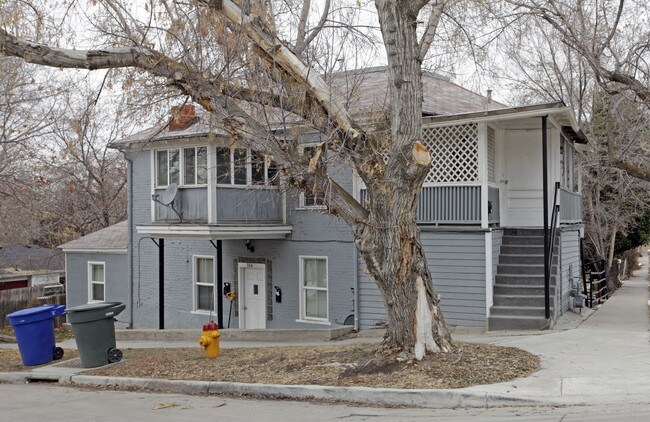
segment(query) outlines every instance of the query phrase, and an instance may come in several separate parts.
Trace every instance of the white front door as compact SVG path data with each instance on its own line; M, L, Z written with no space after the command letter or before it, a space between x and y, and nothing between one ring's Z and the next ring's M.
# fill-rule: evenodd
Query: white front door
M240 299L240 327L247 329L253 329L266 328L266 295L265 264L246 264L239 264L240 270L240 279L239 283Z
M541 131L511 130L506 132L505 141L505 162L507 182L506 193L506 209L501 211L502 225L513 227L542 227L542 217L543 213L542 204L543 199L542 172Z

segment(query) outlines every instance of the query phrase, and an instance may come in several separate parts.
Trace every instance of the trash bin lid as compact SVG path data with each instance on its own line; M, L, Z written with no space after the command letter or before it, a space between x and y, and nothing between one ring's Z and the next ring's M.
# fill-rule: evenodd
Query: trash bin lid
M70 308L68 308L68 319L71 324L90 322L107 318L112 318L122 312L125 308L125 304L121 302L97 302L95 303L90 303Z
M12 326L30 323L47 319L50 319L62 314L61 309L66 307L60 305L44 305L44 306L29 308L14 312L6 316L9 318L9 319Z
M94 302L85 304L73 307L68 309L68 313L85 312L90 311L103 310L120 304L120 302Z

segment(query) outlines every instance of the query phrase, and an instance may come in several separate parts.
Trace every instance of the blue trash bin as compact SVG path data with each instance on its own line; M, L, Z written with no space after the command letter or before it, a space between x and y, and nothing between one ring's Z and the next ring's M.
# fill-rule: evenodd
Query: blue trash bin
M17 342L24 366L32 366L46 363L56 359L60 359L63 355L63 349L55 346L54 317L65 314L65 305L47 305L39 307L30 308L15 312L8 315L9 321L13 327Z

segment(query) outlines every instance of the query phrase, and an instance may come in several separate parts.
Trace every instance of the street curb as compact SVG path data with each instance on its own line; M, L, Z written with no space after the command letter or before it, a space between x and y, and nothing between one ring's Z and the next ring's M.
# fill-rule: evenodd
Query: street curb
M63 384L69 383L80 386L98 387L139 388L182 394L227 394L260 396L281 399L303 400L308 399L319 399L349 402L372 405L390 405L429 408L487 408L501 406L527 406L549 404L544 402L530 399L502 396L483 393L474 393L457 390L369 388L371 387L344 387L308 385L251 384L247 383L131 378L79 375L36 374L29 372L19 373L0 373L0 381L17 383L38 380L57 381Z

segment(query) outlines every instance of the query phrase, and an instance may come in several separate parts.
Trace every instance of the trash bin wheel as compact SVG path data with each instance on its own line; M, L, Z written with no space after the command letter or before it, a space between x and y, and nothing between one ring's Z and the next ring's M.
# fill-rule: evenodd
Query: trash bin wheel
M53 358L54 360L58 360L62 358L64 356L64 352L63 348L56 346L58 347L54 347L53 352Z
M122 351L116 348L110 348L108 351L108 362L111 363L116 363L122 360L123 355Z

